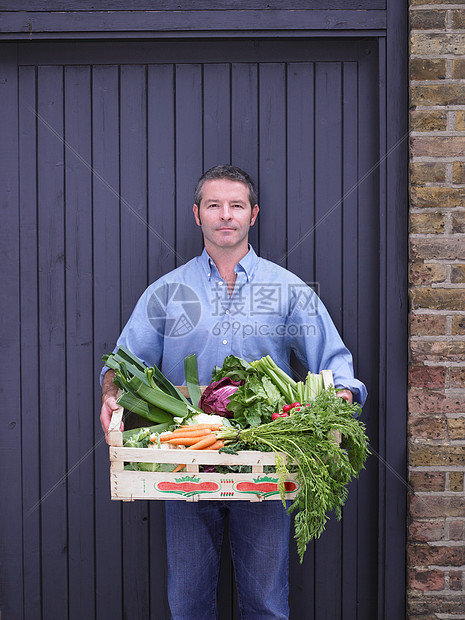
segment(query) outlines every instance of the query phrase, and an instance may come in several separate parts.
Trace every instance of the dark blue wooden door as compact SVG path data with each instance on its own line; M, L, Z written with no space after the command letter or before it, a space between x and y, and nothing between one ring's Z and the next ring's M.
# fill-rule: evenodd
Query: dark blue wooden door
M18 237L10 240L18 259L18 289L8 294L17 305L21 328L11 373L16 377L18 398L12 401L15 421L8 472L13 491L0 519L9 570L2 578L2 610L7 618L78 618L119 619L167 618L162 504L157 502L113 503L109 500L109 456L98 422L100 397L97 379L102 354L110 350L145 285L200 252L203 244L191 213L193 184L203 171L216 163L232 162L248 171L258 182L261 210L251 241L260 254L288 268L316 286L356 360L357 374L367 385L370 395L363 414L373 446L379 451L380 284L385 285L381 268L384 228L380 204L379 63L377 43L366 40L275 40L205 42L18 44L5 71L16 86L18 116L9 133L18 162ZM384 518L378 479L378 460L372 456L358 483L352 484L342 523L331 521L321 539L310 546L300 567L292 540L291 595L292 619L371 620L377 616L380 592L378 581L378 529ZM235 618L230 563L224 562L220 593L223 618ZM13 540L5 540L12 522Z

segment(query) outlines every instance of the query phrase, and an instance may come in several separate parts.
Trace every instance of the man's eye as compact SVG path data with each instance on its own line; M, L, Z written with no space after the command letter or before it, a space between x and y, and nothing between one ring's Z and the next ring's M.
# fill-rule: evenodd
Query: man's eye
M215 203L213 203L209 205L209 208L215 208L219 206Z
M242 209L244 208L243 205L239 204L234 204L233 207L235 208Z

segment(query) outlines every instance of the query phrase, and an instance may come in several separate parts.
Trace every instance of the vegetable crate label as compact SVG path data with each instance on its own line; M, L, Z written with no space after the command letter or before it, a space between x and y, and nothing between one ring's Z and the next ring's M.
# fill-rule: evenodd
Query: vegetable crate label
M201 481L200 477L192 476L182 476L184 477L174 479L174 481L162 481L154 484L155 489L162 493L173 494L179 494L186 498L199 494L210 494L220 490L220 486L217 482L211 481Z
M263 498L279 495L278 481L277 477L264 476L255 478L251 481L241 481L233 483L233 489L236 493L245 494L253 494ZM289 480L284 483L287 498L288 494L295 493L298 488L297 482Z
M156 472L149 472L119 471L112 474L111 494L113 499L125 500L146 499L161 499L195 501L202 500L240 500L261 501L266 499L275 500L280 500L277 475L243 474L233 474L229 475L209 473L188 474L184 475ZM286 499L294 499L299 488L298 482L292 477L285 482Z

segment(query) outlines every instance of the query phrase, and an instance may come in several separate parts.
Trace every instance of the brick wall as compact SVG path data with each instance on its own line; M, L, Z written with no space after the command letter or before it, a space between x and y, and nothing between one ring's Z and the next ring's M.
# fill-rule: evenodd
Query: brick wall
M465 503L464 482L465 460L465 4L444 0L440 4L432 0L410 0L410 125L411 135L410 158L410 343L409 446L410 484L408 560L408 618L465 618Z

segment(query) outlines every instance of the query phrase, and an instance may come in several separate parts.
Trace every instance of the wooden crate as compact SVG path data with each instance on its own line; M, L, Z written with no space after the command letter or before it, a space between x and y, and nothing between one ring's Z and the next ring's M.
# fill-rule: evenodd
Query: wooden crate
M193 451L187 450L138 448L123 447L123 438L120 428L124 410L121 408L113 414L108 433L111 468L110 473L111 500L133 501L139 499L162 499L191 501L208 500L246 500L251 501L280 500L277 474L264 472L264 466L275 466L275 454L270 452L242 451L235 455L218 453L212 450ZM150 472L125 470L124 465L129 462L186 464L185 470L177 473L165 472ZM251 467L251 473L236 473L226 474L199 472L201 465L245 465ZM298 484L295 475L291 474L286 482L286 499L294 499L298 490ZM331 371L325 370L321 372L325 388L333 384ZM180 389L187 395L186 388L182 385ZM335 440L340 442L340 436L334 435Z

